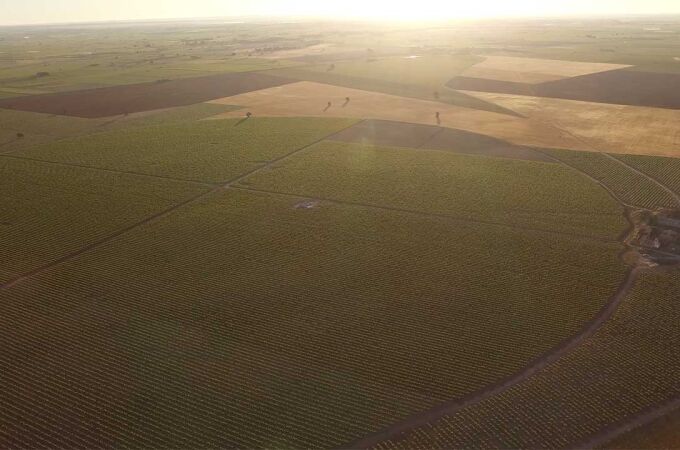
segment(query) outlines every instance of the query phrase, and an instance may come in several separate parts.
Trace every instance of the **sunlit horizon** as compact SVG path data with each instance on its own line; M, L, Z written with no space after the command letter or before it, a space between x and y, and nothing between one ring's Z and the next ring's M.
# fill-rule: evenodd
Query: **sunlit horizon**
M7 0L0 0L0 7L4 12L0 25L17 25L137 20L171 20L221 18L322 19L412 22L500 18L579 16L611 16L667 14L680 14L680 3L673 0L601 0L597 2L582 0L558 0L550 2L531 0L517 0L510 2L499 0L454 1L438 0L423 0L416 2L396 2L385 0L364 1L356 0L346 0L342 2L320 2L312 0L285 1L281 0L255 0L248 2L225 0L198 0L190 2L179 0L149 0L132 3L119 4L97 0L60 0L57 8L54 1L42 0L26 0L20 3Z

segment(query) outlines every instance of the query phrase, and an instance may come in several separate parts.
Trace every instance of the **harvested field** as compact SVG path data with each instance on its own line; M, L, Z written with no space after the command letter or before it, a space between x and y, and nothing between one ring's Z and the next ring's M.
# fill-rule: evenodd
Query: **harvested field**
M538 97L555 98L597 103L651 107L657 108L680 109L680 74L666 73L656 73L627 70L616 70L538 84L526 84L519 82L507 80L501 81L493 79L475 78L468 76L457 77L450 81L446 86L456 90L500 93L518 95L533 95Z
M114 174L91 169L75 168L0 156L0 280L0 284L81 248L118 230L206 191L206 187L192 184L125 174Z
M36 95L5 99L0 99L0 108L91 118L105 117L193 104L223 97L287 84L290 80L261 73L229 73L224 74L182 79L102 88L53 94Z
M240 183L244 187L303 196L394 208L460 219L511 225L523 228L555 231L615 240L627 226L621 207L600 187L587 178L562 165L465 155L432 150L369 146L340 142L326 141L297 154L284 162L247 178Z
M407 85L421 86L427 88L431 93L435 90L442 89L448 80L481 61L480 57L469 55L424 55L417 58L410 58L401 56L366 60L366 59L338 62L331 67L325 65L306 67L305 70L327 72L352 78L371 79Z
M433 126L375 120L365 120L350 128L332 136L331 140L377 146L423 148L435 150L452 151L458 153L471 154L527 160L554 162L551 158L528 147L517 146L491 137L469 132Z
M271 71L268 73L302 81L319 83L384 94L427 100L434 100L432 87L427 85L406 84L382 79L355 77L329 71L307 70L303 67L297 67ZM449 89L442 85L437 88L439 95L438 102L457 106L515 116L516 114L491 103L485 102L473 96Z
M310 82L299 82L279 87L257 91L212 101L211 103L243 106L257 116L287 117L291 116L346 117L361 119L375 119L431 125L437 125L435 113L440 112L441 126L469 131L495 137L515 144L542 147L582 149L584 144L575 139L556 133L554 129L536 120L527 120L520 117L466 108L435 102ZM243 111L233 111L214 117L219 118L243 117ZM344 106L346 97L350 97L350 102ZM332 106L327 108L328 101L332 102Z
M109 132L68 139L34 147L14 153L18 157L171 178L216 183L224 182L264 165L271 160L324 138L351 125L356 121L349 119L292 118L253 118L246 120L182 122L136 128L124 128Z
M381 449L521 448L589 448L590 443L597 440L599 431L619 426L646 410L680 395L677 375L680 371L680 331L677 326L680 316L680 275L676 273L645 273L631 296L625 299L614 316L594 335L573 351L527 380L499 394L426 426L420 427L375 447Z
M614 70L631 67L628 65L583 62L502 56L486 56L485 60L476 64L462 73L463 77L534 84Z
M567 145L563 147L575 150L598 151L614 153L680 157L680 111L667 109L591 103L567 100L491 93L469 92L471 94L513 110L525 116L530 120L543 122L544 126L551 126L563 131L579 142L576 146Z
M575 332L598 311L616 289L625 269L616 257L621 246L488 225L450 224L446 219L324 202L314 209L295 209L301 198L222 190L37 276L0 291L0 380L3 384L0 447L265 448L333 448L450 398L461 396L516 371ZM574 285L587 283L589 289L573 289Z

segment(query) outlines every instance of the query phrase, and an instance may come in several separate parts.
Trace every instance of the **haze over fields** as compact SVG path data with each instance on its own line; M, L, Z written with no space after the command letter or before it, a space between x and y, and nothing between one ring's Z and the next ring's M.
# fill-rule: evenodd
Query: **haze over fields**
M665 449L680 448L680 18L677 1L546 1L406 2L163 1L129 2L1 2L0 67L0 449L185 448L300 449Z
M639 14L680 14L680 4L674 0L554 0L548 1L526 0L481 0L470 2L443 0L423 0L418 3L386 0L347 0L339 2L308 0L196 0L189 2L182 0L146 0L135 2L114 2L103 0L31 0L19 2L11 0L0 0L0 8L3 12L0 25L62 22L165 19L209 17L311 17L331 19L346 18L358 18L378 20L444 20L464 18L497 17L526 17L568 15L598 15L613 16Z

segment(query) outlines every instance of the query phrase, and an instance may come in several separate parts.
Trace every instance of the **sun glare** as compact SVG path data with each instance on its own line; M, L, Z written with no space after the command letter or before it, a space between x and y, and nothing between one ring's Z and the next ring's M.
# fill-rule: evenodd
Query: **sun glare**
M530 15L536 15L535 4L534 0L517 0L510 2L503 0L478 0L462 1L440 0L403 1L381 0L346 0L342 2L325 2L321 4L316 0L305 0L293 3L295 11L290 11L291 5L286 5L287 12L302 15L316 15L329 17L356 18L376 20L409 21L441 20L490 17L500 17ZM541 12L545 12L547 6L541 5Z

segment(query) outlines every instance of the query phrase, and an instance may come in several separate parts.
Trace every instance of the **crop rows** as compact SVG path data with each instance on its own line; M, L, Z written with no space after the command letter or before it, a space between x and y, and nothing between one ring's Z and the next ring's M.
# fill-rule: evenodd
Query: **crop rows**
M647 178L633 171L604 154L591 152L579 152L563 150L544 150L564 162L589 175L596 179L613 191L621 200L632 205L647 208L670 207L678 207L676 199L668 192Z
M677 375L680 371L680 331L677 326L680 319L680 275L676 273L645 273L630 297L624 301L613 318L581 346L532 378L506 391L430 425L419 428L392 441L381 444L378 448L418 448L422 449L445 448L577 448L603 428L627 419L648 408L680 395Z
M115 174L93 170L67 167L0 156L0 284L82 247L114 232L208 190L204 187L187 183L123 174Z
M374 147L363 145L334 142L325 142L296 155L271 171L263 171L245 180L244 185L265 190L411 210L506 224L616 239L627 226L621 207L598 185L560 165L463 155L448 152Z
M211 182L222 182L259 167L270 160L284 155L351 125L354 121L344 119L286 118L254 118L246 120L212 120L183 122L156 126L125 128L113 131L63 140L31 148L21 152L21 156L47 161L76 164L91 167L117 170L189 180Z
M616 157L646 174L652 177L666 186L676 193L680 193L680 159L653 156L631 155L616 155Z
M38 276L0 292L0 374L5 408L0 413L0 446L49 447L137 446L246 447L335 447L453 397L461 396L509 375L578 330L615 291L625 268L616 260L620 246L539 233L527 233L496 226L453 224L447 220L411 214L323 203L312 210L294 209L298 199L230 190L212 195ZM562 295L577 283L589 284L589 290Z
M678 446L678 430L680 430L680 409L676 409L672 412L662 416L651 422L634 429L619 436L600 448L613 449L631 449L652 448L659 449L666 448L670 449Z
M125 117L91 119L0 109L0 145L0 153L13 152L40 144L46 144L54 140L127 128L143 127L162 124L188 123L234 109L236 107L226 105L203 104L180 107L156 112L152 114L132 115ZM17 139L17 133L21 133L23 137Z

